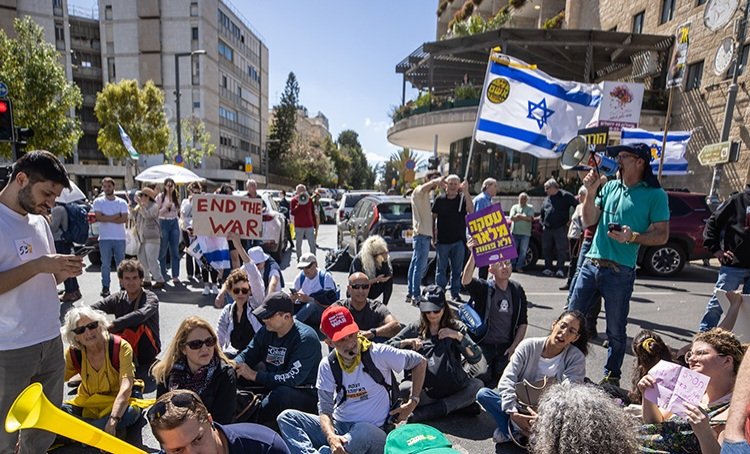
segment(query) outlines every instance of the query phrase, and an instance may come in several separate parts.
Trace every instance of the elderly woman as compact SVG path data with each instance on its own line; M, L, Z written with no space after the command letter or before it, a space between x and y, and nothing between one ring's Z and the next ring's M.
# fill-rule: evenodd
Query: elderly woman
M71 346L65 353L66 367L64 377L66 381L79 373L82 380L78 388L76 397L64 403L61 409L113 435L120 434L128 427L136 423L141 415L140 409L131 403L131 393L134 383L134 373L133 352L129 343L125 340L109 333L106 328L107 321L104 313L86 306L72 308L66 315L62 331L65 342Z
M594 454L605 453L634 454L639 452L636 427L632 419L603 391L593 386L565 382L552 386L542 397L538 410L538 414L531 439L530 452L534 454L556 454L563 453Z
M254 336L263 325L253 313L253 309L261 304L265 295L261 292L262 287L257 270L255 278L257 282L255 286L251 286L249 277L245 269L235 269L225 281L221 296L228 294L233 301L223 307L218 323L218 334L219 348L226 354L232 358L247 347ZM252 303L248 303L259 291L261 295L259 300Z
M136 221L136 231L140 244L138 252L138 260L143 265L147 272L146 279L143 286L147 288L151 286L151 278L156 282L152 285L154 289L160 289L164 287L165 280L162 274L158 261L160 251L161 235L161 230L158 219L159 215L159 209L155 202L156 192L153 188L145 187L136 193L137 205L131 212Z
M165 352L163 360L154 365L151 372L157 383L157 398L169 391L184 389L192 391L199 395L215 422L222 424L232 423L235 411L236 377L232 361L227 358L218 346L216 333L208 322L196 316L191 316L182 321L171 343Z
M552 324L550 333L547 337L528 338L522 341L515 350L499 382L497 391L484 387L477 393L477 400L484 409L493 416L498 426L493 433L493 440L497 443L504 443L511 440L511 429L514 436L519 435L529 436L537 415L532 408L524 408L516 397L516 385L526 380L530 383L538 382L545 379L552 379L559 383L566 381L582 383L585 377L585 356L587 352L588 333L585 323L585 316L577 311L565 311Z
M658 407L651 400L643 399L643 419L647 425L642 428L642 441L648 453L650 449L661 451L711 454L720 452L721 448L718 438L724 427L737 375L746 347L742 345L734 334L721 328L716 328L695 335L690 351L686 355L686 361L690 369L701 373L711 378L701 400L700 407L684 402L685 417L678 416ZM656 386L657 380L647 373L638 383L638 388L642 394L649 388Z
M389 257L389 253L386 241L380 235L374 235L369 237L363 242L357 255L352 262L350 270L350 275L356 272L362 272L366 274L370 280L370 290L368 296L369 299L374 299L381 295L383 296L382 304L387 305L390 299L393 288L393 282L392 278L393 272Z
M461 365L465 359L470 364L476 363L482 358L481 350L473 341L467 333L466 328L455 316L451 308L447 306L444 290L436 285L425 287L419 307L421 314L419 322L408 325L387 343L396 347L413 349L429 360L424 383L424 387L417 406L409 420L415 422L439 418L474 404L476 394L482 386L482 382L476 378L470 378ZM403 383L401 389L410 392L410 386L404 388Z

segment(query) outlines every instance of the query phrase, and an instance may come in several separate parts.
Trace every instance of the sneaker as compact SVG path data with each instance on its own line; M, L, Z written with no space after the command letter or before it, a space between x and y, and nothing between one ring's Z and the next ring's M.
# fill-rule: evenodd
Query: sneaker
M455 303L461 304L464 302L459 294L455 294L457 295L452 295L451 300Z
M565 275L562 270L558 270L555 274L556 277L560 278L564 278L565 276Z
M210 284L205 284L202 293L202 295L205 296L209 295L211 293L211 289L209 285Z
M510 437L503 433L499 428L495 428L494 432L493 433L493 442L497 444L507 443L507 442L511 441Z
M413 298L411 294L407 294L405 300L405 301L407 304L411 304Z
M548 269L544 269L542 272L543 275L546 276L553 276L554 274L554 272L552 270Z
M620 377L615 377L611 375L611 372L608 372L599 383L601 385L609 384L618 387L620 386Z
M180 282L179 278L176 278L176 277L172 279L172 283L176 286L176 285L180 285L181 282Z
M106 297L110 295L109 287L102 287L102 291L100 292L100 296L102 297Z
M61 296L60 301L64 303L67 302L73 302L78 300L82 298L82 295L80 291L73 291L75 292L64 293L62 297Z
M164 288L165 284L165 282L155 282L152 287L152 288L157 290L162 289Z
M211 294L217 295L219 294L219 290L216 284L213 284L211 290Z

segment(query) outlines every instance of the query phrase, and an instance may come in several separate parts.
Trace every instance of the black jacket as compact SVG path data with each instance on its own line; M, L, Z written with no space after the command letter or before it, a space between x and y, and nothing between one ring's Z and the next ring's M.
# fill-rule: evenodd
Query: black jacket
M521 284L513 280L509 280L508 285L513 311L513 326L511 335L511 339L515 338L519 326L528 324L527 312L528 304L524 289ZM474 307L477 313L481 316L483 320L487 320L489 307L487 303L488 299L488 293L490 290L494 292L495 289L494 284L491 288L487 280L477 278L473 278L471 282L465 287L469 292L474 302ZM481 344L486 334L480 339L475 339L477 343Z
M707 221L704 231L704 246L712 252L721 250L733 252L738 262L726 265L744 268L750 268L750 213L748 209L750 205L750 185L748 185L743 192L734 195L717 208Z
M112 323L112 333L119 333L128 328L135 330L140 325L144 324L151 330L158 348L161 348L159 321L159 299L155 293L144 289L139 299L133 303L128 300L127 292L123 291L115 293L96 303L91 306L93 308L115 316L115 319Z

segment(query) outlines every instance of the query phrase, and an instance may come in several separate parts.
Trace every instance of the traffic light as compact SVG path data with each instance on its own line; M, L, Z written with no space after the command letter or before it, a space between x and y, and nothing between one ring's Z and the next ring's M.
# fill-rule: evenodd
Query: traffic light
M6 99L0 99L0 142L14 142L15 132L12 113L12 106L10 100Z

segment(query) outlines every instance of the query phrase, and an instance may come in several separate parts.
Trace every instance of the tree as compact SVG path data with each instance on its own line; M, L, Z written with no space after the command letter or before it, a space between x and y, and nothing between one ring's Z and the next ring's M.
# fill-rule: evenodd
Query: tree
M274 107L273 112L273 118L270 128L268 148L268 158L272 166L277 168L283 160L282 157L291 151L295 139L296 131L297 110L299 106L299 85L294 73L290 72L287 79L286 85L281 97L280 104Z
M100 126L97 138L97 144L105 156L116 159L125 158L128 154L121 141L118 124L122 126L131 139L134 147L140 154L157 154L165 152L169 140L170 132L164 111L164 92L149 81L140 89L136 80L123 80L119 82L107 84L101 92L97 94L95 113Z
M181 151L184 163L189 167L196 167L200 165L204 157L213 155L216 149L216 145L211 142L211 135L206 129L205 123L198 117L192 115L188 118L181 120L182 151ZM177 154L177 140L176 133L171 134L169 146L165 152L165 158L173 161Z
M309 186L324 185L329 185L335 178L334 167L333 162L326 155L322 147L314 146L307 141L300 137L296 137L290 151L286 154L282 164L282 169L285 175L299 182L303 182Z
M333 182L335 187L343 187L348 184L348 177L352 163L351 158L348 154L345 149L341 148L338 144L329 139L327 139L323 145L323 148L326 155L331 161L333 165L336 178L336 181Z
M79 87L68 81L63 67L60 63L60 55L53 45L45 41L43 29L28 16L14 21L16 39L9 39L4 30L0 30L0 80L8 86L10 98L13 104L14 126L31 128L34 132L27 145L27 149L45 149L57 155L70 156L83 133L78 119L70 116L72 109L81 107L82 97ZM11 148L9 144L3 142L0 146L0 154L9 156Z
M388 162L395 173L391 178L396 178L397 181L396 188L399 192L403 192L404 187L409 183L405 179L407 171L407 162L412 161L415 163L411 170L415 170L421 163L421 159L412 151L404 147L402 150L391 155ZM390 178L386 183L390 186L392 181Z
M373 187L376 175L374 169L370 167L358 139L358 134L352 130L344 130L339 135L337 140L340 150L348 156L351 163L347 177L347 181L349 186L354 189L369 189Z

